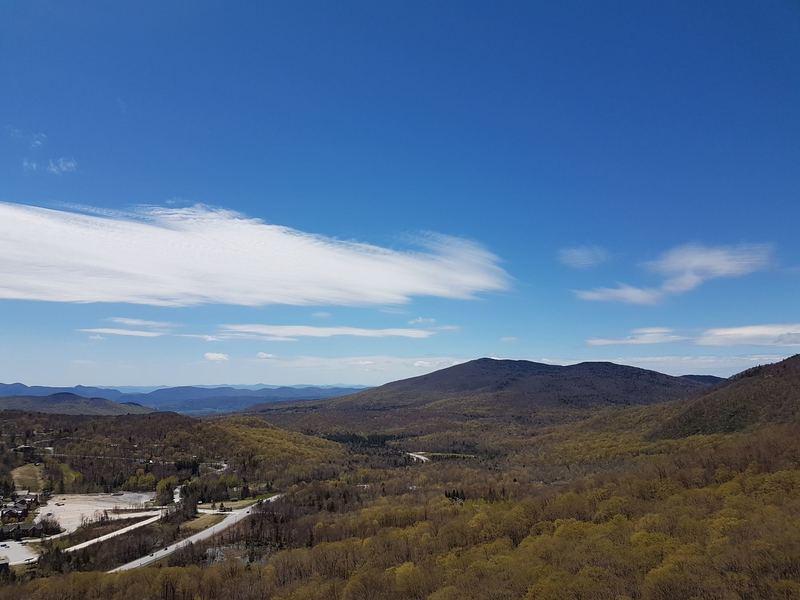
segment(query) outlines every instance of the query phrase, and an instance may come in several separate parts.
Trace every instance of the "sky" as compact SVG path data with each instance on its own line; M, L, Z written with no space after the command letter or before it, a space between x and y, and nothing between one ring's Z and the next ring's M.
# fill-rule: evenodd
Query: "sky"
M34 0L0 5L0 381L43 385L378 384L486 356L559 363L607 359L673 374L699 373L725 376L797 353L800 340L800 2L787 1L446 2L68 2Z

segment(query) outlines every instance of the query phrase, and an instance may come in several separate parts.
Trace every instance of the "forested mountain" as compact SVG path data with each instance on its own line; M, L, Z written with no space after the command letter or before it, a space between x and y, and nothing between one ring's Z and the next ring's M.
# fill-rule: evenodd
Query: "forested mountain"
M480 419L506 423L551 424L591 416L591 410L620 406L646 405L693 396L707 389L708 383L680 377L675 377L648 370L605 362L588 362L567 366L552 365L520 360L501 360L481 358L421 376L394 382L324 402L282 403L258 407L257 412L277 424L301 430L328 431L352 430L366 432L376 429L395 432L437 432Z
M489 404L499 409L569 406L574 407L649 404L689 395L703 388L706 384L694 380L672 376L634 367L605 362L587 362L566 366L553 365L521 360L500 360L483 358L440 370L430 374L391 383L332 401L329 407L342 407L387 408L405 406L466 407L479 404Z
M70 415L115 415L151 413L153 409L131 402L116 402L102 398L88 398L65 392L42 396L18 396L0 397L0 410L15 410Z
M759 425L793 422L800 416L800 355L796 355L778 363L750 369L733 377L725 384L717 387L689 403L682 411L665 422L656 430L656 435L662 437L684 437L689 435L739 431Z

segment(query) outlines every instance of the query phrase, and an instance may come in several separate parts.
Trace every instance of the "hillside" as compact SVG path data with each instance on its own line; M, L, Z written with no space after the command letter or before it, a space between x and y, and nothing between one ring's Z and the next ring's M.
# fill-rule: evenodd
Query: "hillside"
M545 424L588 416L588 409L651 404L693 396L709 387L701 382L629 366L599 362L589 362L566 366L551 365L521 360L499 360L482 358L417 377L394 382L322 403L283 403L261 408L258 412L270 421L283 426L320 431L342 430L399 432L411 429L417 432L447 429L458 423L478 418L492 420Z
M382 408L430 406L444 408L474 408L481 406L496 409L518 409L564 407L588 408L593 406L650 404L686 396L704 388L702 383L634 367L602 362L588 362L565 366L552 365L520 360L499 360L482 358L417 377L391 383L330 401L328 407L377 409Z
M728 383L713 389L688 404L685 409L666 421L654 431L654 437L672 438L683 437L695 434L704 434L740 431L754 426L795 421L800 414L800 354L777 363L753 368L731 378Z
M120 403L102 398L88 398L64 392L43 396L18 396L0 397L0 410L13 410L70 415L84 415L107 416L133 414L141 414L153 412L150 408L134 403Z

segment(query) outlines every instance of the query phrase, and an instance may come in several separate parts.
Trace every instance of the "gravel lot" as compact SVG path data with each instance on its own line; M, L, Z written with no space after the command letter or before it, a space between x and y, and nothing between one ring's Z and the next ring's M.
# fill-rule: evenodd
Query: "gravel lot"
M0 555L8 558L11 565L22 564L28 559L35 559L39 556L28 548L26 544L14 541L4 541L0 543Z
M154 493L126 492L121 495L101 494L65 494L52 496L46 506L42 507L36 519L37 521L49 514L59 522L66 532L71 532L77 529L85 519L93 520L102 515L103 511L108 511L111 519L132 517L137 515L130 513L124 513L116 514L110 511L116 508L123 509L141 508L145 513L144 503L154 498Z

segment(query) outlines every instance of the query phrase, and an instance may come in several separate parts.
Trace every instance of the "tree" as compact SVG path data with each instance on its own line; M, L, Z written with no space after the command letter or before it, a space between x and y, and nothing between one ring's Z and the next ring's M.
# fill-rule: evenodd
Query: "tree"
M177 485L177 481L176 477L172 476L160 480L156 487L156 496L155 501L157 505L162 506L174 503L174 489Z

